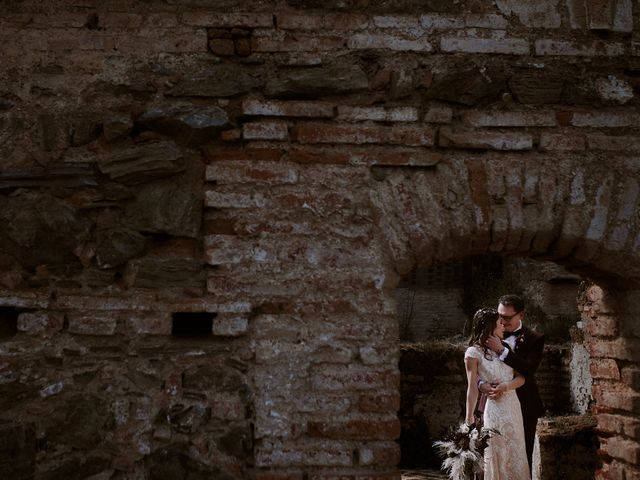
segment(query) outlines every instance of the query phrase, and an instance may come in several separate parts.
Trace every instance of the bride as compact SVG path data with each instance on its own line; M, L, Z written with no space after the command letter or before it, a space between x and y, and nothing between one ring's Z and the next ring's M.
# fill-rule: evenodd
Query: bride
M478 397L478 382L482 381L494 386L485 406L483 418L484 427L498 430L500 435L493 436L489 445L484 454L484 480L530 480L530 473L526 454L523 421L520 405L515 389L524 384L525 380L523 376L498 359L496 354L483 345L489 336L494 335L502 339L504 330L497 311L493 309L479 309L473 318L473 332L464 358L467 377L466 421L469 426L475 424L474 411Z

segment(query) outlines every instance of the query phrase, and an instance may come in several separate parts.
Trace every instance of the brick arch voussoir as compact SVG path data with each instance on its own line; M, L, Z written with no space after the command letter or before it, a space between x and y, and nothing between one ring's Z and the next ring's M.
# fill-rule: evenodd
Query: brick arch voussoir
M485 253L526 256L552 260L584 275L596 278L618 277L634 282L640 278L640 252L636 209L640 198L640 185L623 170L603 168L601 164L577 159L502 157L476 155L443 161L433 169L422 171L390 171L385 178L373 184L371 195L382 245L386 245L388 262L402 276L418 266L450 261Z

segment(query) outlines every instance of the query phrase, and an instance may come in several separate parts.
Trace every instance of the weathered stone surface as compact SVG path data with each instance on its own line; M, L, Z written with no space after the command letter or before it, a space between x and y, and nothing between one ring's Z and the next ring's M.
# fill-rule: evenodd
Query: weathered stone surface
M18 318L17 327L19 331L24 332L30 335L35 335L45 333L52 334L63 329L64 320L63 316L58 313L42 311L37 312L25 312L20 314Z
M98 185L92 168L87 165L75 165L66 167L50 168L42 171L22 172L0 172L0 190L20 188L41 187L60 187L67 188L96 186Z
M70 119L69 132L69 141L72 146L82 146L87 144L98 138L100 132L102 127L98 118L91 114L79 114Z
M86 456L79 456L75 458L71 456L67 456L62 463L58 465L54 468L38 474L35 478L39 480L55 480L63 478L68 479L89 479L94 480L95 476L108 469L110 465L110 457L106 454L91 454ZM97 480L103 479L97 476Z
M536 28L556 28L560 27L561 21L560 10L562 7L559 0L542 0L534 2L524 2L520 0L497 0L496 4L503 15L508 16L515 15L524 26Z
M36 437L34 424L14 423L4 421L0 423L0 475L2 478L18 480L28 480L32 479L35 471L36 459Z
M77 245L90 237L90 222L70 205L46 193L22 190L10 197L0 197L0 222L5 226L0 231L0 245L2 252L14 256L23 266L32 267L41 264L57 264L74 261L75 257L73 252Z
M453 102L465 105L473 105L483 101L489 101L495 99L506 87L506 74L497 69L473 66L460 65L442 74L436 74L432 85L426 92L426 99L435 99Z
M633 99L634 95L632 86L624 80L619 79L613 75L609 75L605 78L598 78L595 83L595 87L597 92L602 99L609 102L622 105L627 103Z
M104 400L92 394L78 394L64 399L63 410L64 414L50 419L51 423L47 430L47 436L51 442L63 444L80 449L94 446L101 442L113 425L114 420L113 416Z
M249 388L243 376L238 372L223 366L206 366L192 367L186 370L183 375L183 388L203 391L211 389L218 391L244 392L245 394L249 392Z
M215 106L207 106L184 103L166 103L157 106L144 113L138 120L141 127L157 131L190 143L201 141L213 140L218 131L230 123L227 114L222 108Z
M133 287L148 288L193 287L204 287L204 272L202 269L202 262L194 259L164 257L153 255L149 255L138 259L132 260L128 263L124 277L127 284Z
M364 71L359 66L344 66L324 67L298 71L292 71L280 74L278 78L267 83L265 90L266 96L283 97L313 97L354 92L365 90L368 86L368 80Z
M124 114L112 114L103 119L103 133L106 140L111 142L119 139L126 138L130 133L133 127L133 121L130 115Z
M138 231L153 233L165 233L171 235L185 237L197 237L200 227L202 212L202 199L197 195L183 188L179 188L175 185L159 184L153 184L144 187L140 190L135 200L128 205L125 210L125 223Z
M121 183L134 185L147 182L155 179L173 175L183 170L184 166L183 154L180 148L173 142L159 142L146 144L128 146L114 151L108 154L102 154L97 157L98 169L112 179Z
M566 79L560 75L555 73L532 70L526 71L516 71L509 81L509 87L519 102L527 104L551 104L560 102L563 90L564 83Z
M221 480L233 480L237 477L230 475L218 467L204 463L192 457L189 452L189 445L183 444L173 444L154 451L150 456L148 461L150 469L150 480L204 480L209 478L213 478Z
M247 92L251 89L262 85L264 81L262 76L249 74L246 70L234 65L216 65L207 70L189 74L183 76L176 86L169 90L168 95L175 96L214 97L230 97Z
M97 234L96 257L99 268L112 268L123 264L128 260L137 256L143 252L147 241L145 237L136 231L125 227L116 226L101 228L99 225Z

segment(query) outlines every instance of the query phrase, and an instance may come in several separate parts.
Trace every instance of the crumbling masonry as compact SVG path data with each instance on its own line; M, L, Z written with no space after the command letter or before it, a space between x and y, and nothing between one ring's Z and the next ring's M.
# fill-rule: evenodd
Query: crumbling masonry
M416 268L490 252L550 259L595 281L581 300L589 350L602 463L596 479L640 480L640 220L638 216L640 157L640 6L631 0L320 0L151 0L136 2L117 0L5 0L0 3L0 425L0 477L10 479L249 479L260 480L397 480L399 419L398 325L393 294L400 277Z

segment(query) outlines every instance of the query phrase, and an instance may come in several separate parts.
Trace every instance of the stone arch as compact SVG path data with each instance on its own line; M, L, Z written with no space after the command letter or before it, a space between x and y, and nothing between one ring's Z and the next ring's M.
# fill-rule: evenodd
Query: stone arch
M637 248L639 236L636 208L638 201L638 183L634 176L633 166L622 161L603 164L601 160L511 157L499 157L481 154L457 156L445 159L428 169L388 169L375 174L370 193L377 224L377 238L389 277L384 288L388 296L400 277L415 268L485 253L534 257L554 261L596 282L588 285L580 298L578 306L586 326L586 345L591 357L590 368L594 381L593 391L595 404L592 410L597 417L603 464L595 478L636 478L640 458L639 431L640 396L636 392L640 379L640 358L638 282L640 259Z

